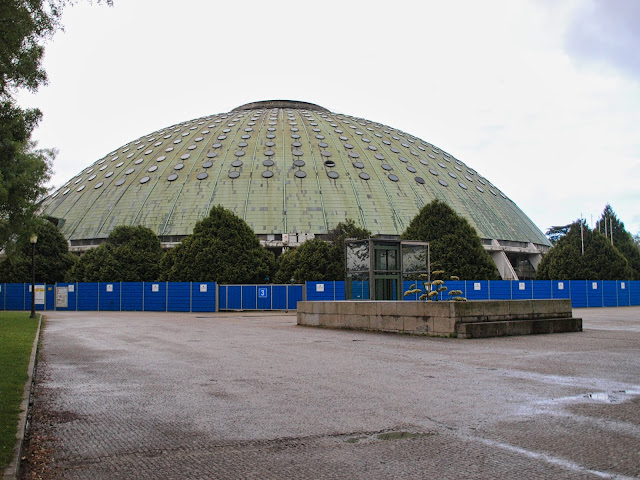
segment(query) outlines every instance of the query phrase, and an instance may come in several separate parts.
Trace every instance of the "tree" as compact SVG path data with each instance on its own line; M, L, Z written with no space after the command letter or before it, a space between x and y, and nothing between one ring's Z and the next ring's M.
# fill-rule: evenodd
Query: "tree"
M571 225L568 233L556 243L543 258L538 267L536 279L548 280L552 279L565 280L605 280L630 279L633 272L624 256L599 232L590 230L584 220L578 220ZM584 255L582 251L584 241Z
M36 110L30 110L24 111L8 102L0 102L0 249L6 246L12 235L29 234L37 207L36 202L46 191L44 184L50 177L50 164L54 155L52 151L46 150L36 150L33 143L29 139L40 118L40 113Z
M547 230L546 235L548 237L552 244L554 244L561 238L565 236L568 232L571 224L561 226L552 226Z
M192 234L164 255L161 267L163 280L172 281L215 281L221 283L263 283L268 281L273 272L275 265L274 255L261 246L256 235L246 222L221 206L211 208L209 216L196 223Z
M33 92L48 80L42 65L44 44L61 26L60 19L64 6L72 2L65 0L12 0L0 2L0 249L4 247L12 236L23 234L32 228L37 199L45 193L44 185L49 178L50 165L54 155L53 150L36 150L34 142L30 141L31 134L42 116L38 109L23 110L15 104L13 93L22 87ZM112 0L105 0L106 4L112 4Z
M321 239L314 238L303 243L295 249L291 249L281 255L278 259L278 270L274 279L275 283L289 283L292 279L294 283L303 283L307 281L320 281L337 280L339 275L339 268L334 259L333 245Z
M347 219L328 232L325 240L317 239L310 240L295 248L284 252L278 259L277 265L278 269L274 282L279 283L289 283L292 279L296 283L303 283L307 281L322 281L345 280L345 258L344 241L348 238L365 239L372 235L369 231L357 226L353 220Z
M36 233L37 241L35 248L35 276L37 282L54 283L64 281L66 274L77 261L77 257L69 253L67 241L54 224L44 219L37 219L33 232L25 232L17 238L16 242L7 249L7 257L0 264L0 282L13 283L30 282L32 273L32 246L29 239L31 233Z
M333 229L328 232L326 239L331 242L333 246L332 251L332 258L335 265L335 272L333 280L344 280L346 276L345 263L345 239L366 239L371 236L371 232L364 228L358 227L352 219L346 219L345 221L338 224Z
M153 231L144 226L119 226L114 229L104 243L95 249L85 252L69 274L69 280L73 281L84 282L98 281L103 282L124 282L157 281L160 276L160 265L163 254L160 241Z
M461 279L470 280L493 279L499 279L498 271L493 261L482 245L481 239L467 220L456 214L454 210L445 203L438 200L434 200L422 208L418 214L412 220L402 235L402 239L426 241L430 243L431 263L433 268L453 273Z
M41 64L44 53L44 44L62 26L60 20L64 7L73 2L65 0L14 0L0 2L0 97L5 98L9 97L13 91L22 87L34 92L40 85L47 83L47 75ZM104 0L108 5L112 5L112 0ZM100 0L95 3L102 3Z
M625 228L624 223L619 220L610 205L606 204L600 219L596 223L595 230L604 235L619 251L628 260L629 264L633 271L633 276L627 278L635 280L640 280L640 251L637 246L632 235Z

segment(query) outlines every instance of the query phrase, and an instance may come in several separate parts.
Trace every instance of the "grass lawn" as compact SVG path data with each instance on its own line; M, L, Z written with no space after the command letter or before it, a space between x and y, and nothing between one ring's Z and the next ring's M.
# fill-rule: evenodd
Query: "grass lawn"
M17 425L24 386L28 377L27 372L30 355L37 327L37 319L29 319L29 312L0 312L0 476L11 460L16 437Z

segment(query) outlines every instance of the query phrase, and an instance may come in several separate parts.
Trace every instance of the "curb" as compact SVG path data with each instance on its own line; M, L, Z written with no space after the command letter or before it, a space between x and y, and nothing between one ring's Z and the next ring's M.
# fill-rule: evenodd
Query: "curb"
M3 476L3 480L17 480L19 476L20 464L23 443L27 425L27 419L31 390L34 379L34 373L36 361L36 357L40 338L42 319L42 314L39 314L38 325L32 348L28 369L28 378L24 387L21 405L21 412L19 418L13 458L5 470Z

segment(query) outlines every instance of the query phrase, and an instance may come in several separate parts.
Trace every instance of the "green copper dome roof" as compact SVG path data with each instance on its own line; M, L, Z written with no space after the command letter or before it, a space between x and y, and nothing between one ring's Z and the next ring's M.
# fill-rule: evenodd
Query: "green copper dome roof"
M324 234L347 217L376 234L401 234L420 208L435 198L446 202L469 221L483 238L549 245L548 240L526 215L494 185L477 171L441 149L417 137L382 124L344 114L334 113L311 103L280 100L249 103L231 111L184 122L145 135L122 146L90 165L43 201L43 214L60 219L61 232L71 241L87 241L104 238L118 225L145 225L162 237L184 236L191 233L196 222L206 216L212 206L221 205L243 218L259 235L306 234Z

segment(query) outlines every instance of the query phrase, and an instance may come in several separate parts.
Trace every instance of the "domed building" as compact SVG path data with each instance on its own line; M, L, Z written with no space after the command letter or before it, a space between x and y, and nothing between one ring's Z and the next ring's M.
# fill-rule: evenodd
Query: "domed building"
M473 225L505 279L529 278L551 243L532 221L498 188L476 170L442 149L410 134L377 122L333 112L312 103L276 100L245 104L231 111L176 124L140 137L114 150L84 169L42 202L43 214L53 219L68 240L73 251L81 251L99 244L118 225L143 225L156 232L165 246L170 247L191 233L195 223L207 215L212 206L222 205L246 221L267 247L294 246L310 238L323 236L340 222L351 219L374 234L400 235L422 207L435 198L446 202Z

